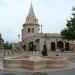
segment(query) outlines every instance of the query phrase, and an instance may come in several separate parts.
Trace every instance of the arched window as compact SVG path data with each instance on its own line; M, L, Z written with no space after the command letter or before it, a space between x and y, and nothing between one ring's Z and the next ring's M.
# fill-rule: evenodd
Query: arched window
M62 41L58 41L57 44L57 48L62 49L64 48L64 45Z
M28 28L28 32L30 32L30 28Z
M34 28L32 28L32 34L34 32Z
M67 51L71 50L68 48L70 47L68 42L66 42L65 45L65 50Z
M55 42L51 42L51 51L55 51Z
M28 45L28 49L29 51L33 51L34 49L33 41L32 43L31 41Z
M23 45L22 47L24 50L25 52L26 48L26 45Z

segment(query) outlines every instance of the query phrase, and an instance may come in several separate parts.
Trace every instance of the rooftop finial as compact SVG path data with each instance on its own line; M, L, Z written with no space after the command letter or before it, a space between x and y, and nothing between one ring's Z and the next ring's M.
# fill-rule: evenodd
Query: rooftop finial
M32 3L31 1L31 5L32 7Z

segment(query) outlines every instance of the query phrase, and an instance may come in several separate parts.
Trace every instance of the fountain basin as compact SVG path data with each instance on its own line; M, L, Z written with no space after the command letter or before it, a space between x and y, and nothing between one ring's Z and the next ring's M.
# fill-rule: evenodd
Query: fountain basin
M58 68L67 67L68 66L68 62L66 58L60 58L58 57L54 58L46 57L34 56L36 57L31 56L33 57L28 57L24 58L26 57L22 58L24 57L20 58L21 57L17 58L16 57L14 58L12 57L8 58L4 58L3 62L3 66L6 68L19 68L30 69L34 70L35 69L40 69L53 68Z
M68 66L68 62L66 58L61 58L63 59L59 58L61 59L56 59L52 58L54 59L48 59L47 62L47 67L50 68L60 68L67 67Z
M47 63L46 59L42 59L41 57L32 57L28 58L20 58L22 59L18 58L20 59L12 58L5 58L3 61L3 66L6 68L19 68L32 69L43 69L47 67L47 66L46 62Z
M43 69L47 67L46 62L45 60L36 61L24 60L22 62L22 66L23 68L32 69Z

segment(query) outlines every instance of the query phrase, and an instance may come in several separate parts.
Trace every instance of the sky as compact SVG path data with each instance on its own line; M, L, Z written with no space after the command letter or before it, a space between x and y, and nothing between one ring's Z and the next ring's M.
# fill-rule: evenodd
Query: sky
M0 0L0 33L1 33L4 40L6 43L6 41L14 43L12 42L18 42L18 36L20 33L20 41L22 37L21 35L23 34L21 34L22 26L25 22L26 18L27 15L31 4L32 3L35 14L38 19L40 25L42 24L43 27L42 30L44 33L60 33L62 29L66 27L67 19L70 19L72 12L72 8L75 4L75 0Z

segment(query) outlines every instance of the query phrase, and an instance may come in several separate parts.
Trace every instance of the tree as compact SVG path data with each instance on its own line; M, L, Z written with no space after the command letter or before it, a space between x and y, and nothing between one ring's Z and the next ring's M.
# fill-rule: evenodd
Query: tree
M64 28L61 32L62 37L63 35L63 39L71 40L75 40L75 8L73 6L72 12L73 10L72 16L69 21L68 19L67 21L66 28Z
M7 50L12 49L12 44L8 43L8 40L4 45L4 49Z

